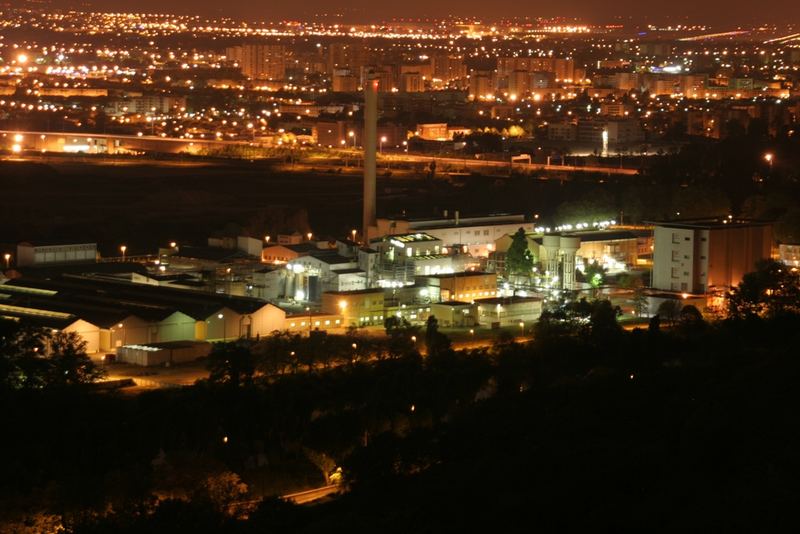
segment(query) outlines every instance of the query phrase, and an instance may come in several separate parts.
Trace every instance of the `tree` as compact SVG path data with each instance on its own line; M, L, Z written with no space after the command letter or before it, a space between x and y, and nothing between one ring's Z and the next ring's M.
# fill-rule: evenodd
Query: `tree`
M438 330L438 321L435 316L431 315L428 319L426 325L425 341L428 357L433 356L450 349L451 344L449 338Z
M625 274L620 277L620 287L631 290L632 294L631 300L633 308L637 316L642 317L647 315L648 307L648 300L644 290L644 284L640 276L629 274Z
M679 313L678 328L683 334L692 336L701 332L705 329L706 325L705 321L701 313L696 306L690 304L682 307Z
M218 474L209 476L206 480L203 486L195 497L200 502L210 502L219 513L233 516L236 511L234 507L237 502L242 501L248 492L248 486L240 478L238 474L229 471L225 471Z
M774 317L788 313L800 314L800 275L794 270L781 263L774 260L762 260L757 264L754 272L745 274L739 285L729 293L729 314L735 318L746 318L756 316Z
M658 315L666 319L673 325L678 318L680 311L683 305L681 301L677 299L665 299L659 306L657 310Z
M103 377L106 373L94 363L86 353L87 342L82 339L77 333L59 331L52 334L48 341L49 347L49 376L48 385L65 386L90 384Z
M255 355L255 362L258 369L263 373L270 376L284 373L287 367L296 371L298 364L298 359L297 354L300 348L301 338L300 334L294 334L288 331L281 331L262 339L253 346L253 351Z
M622 329L617 320L618 317L621 312L619 308L612 305L611 301L606 299L594 301L590 316L591 336L595 341L605 343L609 342L617 337L622 333Z
M336 468L336 461L325 453L320 451L317 451L304 446L303 450L307 459L319 469L325 480L325 485L331 485L331 475Z
M516 233L512 237L512 241L506 255L506 270L509 275L517 275L521 274L529 277L534 267L534 259L529 248L524 228L519 228Z
M12 321L0 320L0 385L7 389L33 389L47 386L47 371L48 363L45 357L47 335L43 329L21 325Z
M586 262L582 274L584 281L590 285L595 290L599 288L605 281L606 269L598 261L594 260Z
M244 341L227 342L215 343L208 358L207 365L209 372L209 382L213 384L226 384L234 387L250 384L255 370L254 358L248 342Z

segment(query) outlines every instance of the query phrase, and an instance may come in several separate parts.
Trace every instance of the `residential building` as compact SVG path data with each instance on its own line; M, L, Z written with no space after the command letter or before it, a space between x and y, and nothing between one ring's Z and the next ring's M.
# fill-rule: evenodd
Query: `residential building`
M770 258L773 241L772 224L765 222L726 218L722 219L705 219L654 223L654 251L652 285L655 289L693 294L701 294L738 285L745 273L753 271L758 260Z

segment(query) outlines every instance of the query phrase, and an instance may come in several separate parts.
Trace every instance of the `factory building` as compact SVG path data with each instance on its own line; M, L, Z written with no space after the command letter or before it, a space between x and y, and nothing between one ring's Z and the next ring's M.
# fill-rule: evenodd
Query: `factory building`
M4 306L3 315L22 320L32 320L52 328L78 332L88 344L87 351L95 352L112 350L121 346L178 341L217 341L268 335L285 327L285 312L272 304L256 299L207 293L120 281L94 276L64 275L44 280L20 278L0 284L0 297Z
M46 242L36 243L24 242L17 245L17 263L18 267L41 266L77 263L91 263L97 261L98 255L96 243L71 243L61 244Z
M388 236L418 232L422 232L438 239L443 246L451 248L458 246L464 252L476 257L487 257L494 249L495 241L505 235L514 233L521 227L527 232L534 232L534 222L527 221L523 214L497 214L462 217L457 209L451 214L446 210L441 217L429 218L409 218L405 217L389 218L379 218L377 222L378 234Z

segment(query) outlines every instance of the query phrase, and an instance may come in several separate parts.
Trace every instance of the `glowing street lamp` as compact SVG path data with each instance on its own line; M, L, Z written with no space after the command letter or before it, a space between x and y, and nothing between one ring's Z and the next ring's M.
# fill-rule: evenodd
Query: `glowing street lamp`
M6 269L9 269L10 265L11 254L9 253L5 253L4 255L5 265Z
M352 240L355 244L356 240L357 229L356 231L356 229L352 229L351 232L352 238Z
M348 136L352 138L352 145L354 149L356 146L356 141L355 132L353 131L349 131L348 134Z
M379 146L379 152L382 156L382 150L383 144L387 141L387 137L385 136L381 136Z
M310 241L312 238L313 234L312 232L308 232L307 235L307 239Z
M29 59L26 53L19 53L16 58L17 62L21 65L27 64L27 63Z
M122 245L121 244L120 249L122 256L122 261L124 262L126 258L127 245Z
M268 244L269 244L271 237L272 236L266 235L264 239L265 239L265 243Z
M774 156L772 153L766 153L764 156L764 160L769 164L770 170L771 171L772 171Z

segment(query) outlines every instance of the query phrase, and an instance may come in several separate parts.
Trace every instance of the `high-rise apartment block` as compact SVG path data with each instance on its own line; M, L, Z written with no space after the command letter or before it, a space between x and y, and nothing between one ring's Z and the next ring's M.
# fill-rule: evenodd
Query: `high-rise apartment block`
M286 76L287 53L284 45L274 44L248 44L239 46L230 47L226 49L227 60L237 62L244 75L253 80L283 80Z

